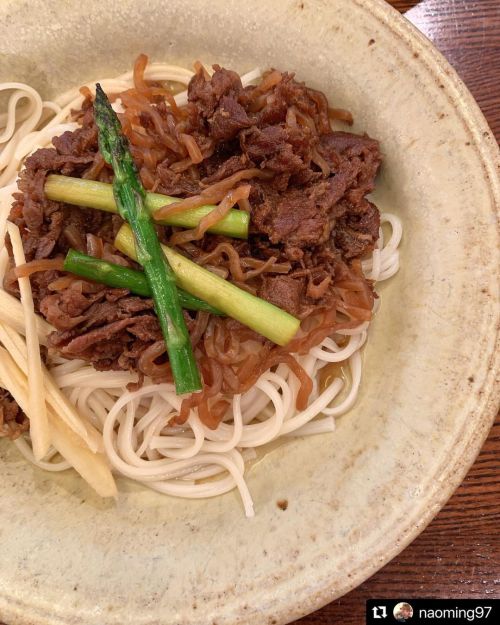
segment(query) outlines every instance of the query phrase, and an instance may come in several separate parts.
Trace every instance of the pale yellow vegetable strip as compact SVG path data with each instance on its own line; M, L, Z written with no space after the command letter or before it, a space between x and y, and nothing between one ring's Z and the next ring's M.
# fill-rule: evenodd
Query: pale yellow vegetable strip
M202 299L227 315L237 320L279 345L286 345L295 335L300 325L300 321L280 308L239 288L230 282L218 276L193 262L169 247L162 244L162 248L175 275L177 284L186 291ZM136 259L134 237L129 225L125 223L120 229L115 239L115 247L130 257Z
M49 450L51 441L47 415L40 348L36 324L33 300L29 278L25 277L18 280L21 298L21 303L23 307L26 336L28 375L28 403L26 413L30 420L30 432L35 460L41 460ZM12 223L8 222L7 227L12 247L14 259L16 266L22 265L26 262L19 228Z
M0 289L0 322L4 323L13 328L15 331L24 336L26 332L23 315L23 308L21 302L11 295ZM48 334L55 329L41 317L39 315L35 315L38 338L40 345L46 345Z
M95 454L91 450L84 446L80 438L75 435L62 421L50 419L53 445L59 452L74 468L89 485L102 497L117 497L117 487L107 461L104 455L99 453Z
M87 446L83 440L67 427L49 407L48 414L49 425L52 443L55 448L75 469L88 484L102 497L116 497L117 493L116 485L105 456L100 453L93 453ZM26 377L18 367L7 351L0 347L0 382L3 387L7 388L23 411L26 412L27 406L27 395L28 387Z
M95 452L103 450L102 436L86 419L79 414L75 408L57 385L49 372L43 364L42 366L46 392L46 399L48 403L63 422L86 442L91 450ZM5 347L12 357L22 372L27 376L27 355L26 344L20 335L14 330L8 326L0 323L0 341Z

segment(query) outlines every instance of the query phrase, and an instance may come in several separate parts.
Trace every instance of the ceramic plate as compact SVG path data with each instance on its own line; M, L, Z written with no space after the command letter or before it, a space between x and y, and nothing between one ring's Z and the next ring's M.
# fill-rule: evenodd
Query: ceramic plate
M326 92L333 104L354 112L356 133L364 131L380 139L385 158L375 199L381 209L397 213L405 224L401 271L381 289L382 302L364 354L364 376L359 399L351 412L340 419L335 433L294 441L261 457L247 475L256 506L256 518L247 521L236 493L205 501L185 501L161 496L122 481L118 504L100 501L73 474L49 475L29 467L8 444L1 444L0 567L0 618L10 625L216 625L286 623L323 605L360 584L406 546L434 516L466 474L489 430L499 396L494 386L497 313L498 232L495 218L499 200L498 149L479 109L452 69L428 42L389 6L378 0L260 0L244 3L228 0L184 0L52 2L18 0L1 2L0 11L0 79L29 81L47 97L94 78L113 75L130 68L137 53L146 52L152 60L191 64L196 58L241 70L272 66L297 71L297 77ZM289 500L286 512L276 506L279 499Z

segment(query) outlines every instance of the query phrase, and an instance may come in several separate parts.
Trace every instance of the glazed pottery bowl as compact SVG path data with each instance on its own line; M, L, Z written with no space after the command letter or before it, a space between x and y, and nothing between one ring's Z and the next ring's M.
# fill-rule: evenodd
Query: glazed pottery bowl
M183 0L54 2L16 0L0 4L0 80L27 81L49 98L79 83L129 70L138 52L146 52L152 60L191 65L194 59L218 63L242 72L257 66L294 70L298 78L325 92L333 105L354 112L354 132L366 132L380 140L385 159L374 198L380 209L398 214L404 225L400 272L380 289L382 304L369 334L360 396L352 411L339 419L335 433L295 440L262 456L246 475L255 502L256 516L248 521L235 492L212 500L187 501L161 496L121 480L118 503L102 502L71 472L53 476L32 468L4 441L0 446L1 498L0 513L0 619L11 625L211 625L287 623L354 588L405 547L435 515L466 474L490 428L498 396L494 383L497 312L498 231L495 219L499 201L498 150L479 109L452 69L428 42L389 6L378 0L256 0L244 4L233 0ZM286 512L275 505L279 499L288 499Z

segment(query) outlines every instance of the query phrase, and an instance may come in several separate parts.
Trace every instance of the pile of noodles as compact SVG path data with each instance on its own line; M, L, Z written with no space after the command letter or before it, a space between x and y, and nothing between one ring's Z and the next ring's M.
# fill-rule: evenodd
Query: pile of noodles
M335 305L304 312L300 334L285 348L278 347L224 318L211 317L199 311L190 332L204 380L204 390L185 399L176 395L165 364L157 364L166 351L162 340L145 350L139 364L140 374L120 371L98 372L83 361L53 358L49 373L83 420L102 434L100 449L116 472L164 493L189 498L213 497L238 487L247 516L253 515L253 504L244 479L246 462L254 457L256 449L276 439L334 431L334 418L353 407L360 385L362 365L361 352L373 312L374 300L364 278L377 282L390 278L398 269L402 225L396 216L384 212L381 217L380 237L370 258L355 263L335 285ZM186 87L194 72L175 66L157 64L146 67L146 57L140 56L132 72L99 81L119 113L145 187L153 192L158 185L155 168L165 157L167 149L179 155L172 168L198 178L197 164L215 148L208 139L201 146L185 131L187 98L185 90L173 95L172 85ZM51 102L43 102L35 89L20 83L2 83L0 91L11 90L7 113L0 120L0 284L4 278L9 258L3 242L17 176L25 158L38 148L49 146L52 137L79 126L70 112L86 110L94 84L70 91ZM195 261L255 294L257 277L264 272L288 273L291 267L273 257L263 261L238 252L238 246L221 243L212 251L204 251L201 241L204 231L236 204L248 210L248 185L235 186L238 182L267 174L250 168L208 187L200 194L164 208L168 213L208 203L218 203L218 213L193 230L173 231L169 242L186 251ZM52 449L42 461L35 460L27 434L13 441L26 458L46 470L67 470L71 465ZM329 285L328 276L308 274L309 287L320 296ZM162 98L169 104L168 132L151 104ZM90 170L91 178L109 181L109 175L99 154ZM87 241L89 253L109 259L109 251L96 236ZM267 73L259 87L261 95L277 81L276 72ZM242 76L243 86L262 77L259 69ZM295 123L314 124L315 120L291 110ZM152 132L142 122L145 110L152 121ZM67 277L53 288L66 288L73 278ZM347 120L343 111L333 111L334 115ZM262 106L256 93L255 110Z

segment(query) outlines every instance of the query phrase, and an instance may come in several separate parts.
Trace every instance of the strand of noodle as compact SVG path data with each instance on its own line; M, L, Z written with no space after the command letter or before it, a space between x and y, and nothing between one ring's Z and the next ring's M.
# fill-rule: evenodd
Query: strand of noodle
M72 373L86 365L85 361L78 359L73 360L65 360L59 364L51 367L51 371L52 375L56 378L64 374Z
M324 347L333 352L337 353L343 350L344 348L339 346L335 341L335 340L329 337L328 337L323 340L323 342L317 347Z
M33 114L35 107L35 100L21 90L15 90L9 98L6 112L0 114L0 128L4 128L4 132L0 136L0 143L5 143L12 138L17 124L23 122ZM28 98L28 103L17 109L18 104L24 98ZM0 91L3 90L0 86Z
M143 437L143 441L141 445L137 451L137 457L141 458L147 449L151 449L150 444L153 437L157 434L158 430L161 430L161 422L159 429L158 427L156 419L150 422L144 430ZM163 417L166 418L170 417L170 414ZM158 418L158 414L156 418Z
M95 86L98 81L105 91L111 93L118 93L126 90L132 86L132 82L121 80L118 78L102 78L85 84L80 87L73 88L60 95L54 99L54 103L61 108L60 112L56 118L57 122L70 114L71 110L78 110L84 102L85 98L79 90L83 87L89 89L93 96L95 93Z
M102 389L95 389L93 394L98 401L102 404L107 411L111 409L114 404L114 399L109 393Z
M24 315L24 322L26 330L26 342L28 393L27 414L30 420L30 432L35 460L41 461L50 447L50 434L46 406L46 401L41 358L33 301L29 277L25 277L18 280ZM26 261L19 228L8 221L7 227L12 247L14 259L16 266L23 265Z
M233 396L232 404L233 412L233 423L231 436L225 441L220 440L220 442L217 441L205 440L203 447L203 451L209 451L215 453L223 453L238 446L241 440L243 432L243 418L241 408L241 394ZM209 439L213 431L208 428L204 427L204 431L205 439Z
M258 387L255 386L241 396L241 408L243 423L244 427L249 424L264 411L269 404L271 400L268 394ZM211 430L207 428L205 432L205 436L208 440L217 441L222 441L227 440L230 436L230 430L231 426L222 422L216 430ZM270 372L266 372L263 376L264 379ZM251 401L246 401L248 397Z
M391 213L382 213L381 218L381 223L390 223L392 231L391 237L385 246L384 246L387 251L395 251L398 247L401 241L403 229L401 220L395 215Z
M189 480L195 478L197 481L215 476L225 472L225 468L221 466L214 465L205 467L193 468L189 474ZM235 449L230 452L231 456L241 473L244 473L245 466L245 462L255 459L257 456L256 452L251 448L240 451ZM182 480L187 479L186 477L181 477Z
M105 449L114 467L127 474L129 467L118 454L119 445L115 448L114 424L118 419L121 411L130 401L139 397L156 392L155 385L150 385L132 393L128 392L124 393L117 401L108 414L103 429L103 438ZM143 477L155 475L159 472L164 472L166 466L170 463L164 460L148 461L138 459L137 461L140 466L135 468ZM124 425L129 425L124 418L124 422L120 425L119 432ZM134 424L131 422L130 430Z
M184 476L177 478L183 481L191 481L193 485L202 480L208 479L224 473L227 471L224 466L218 465L205 465L201 467L190 469L190 472Z
M175 393L175 389L172 384L161 385L165 388L160 392L165 401L169 403L178 413L181 409L182 399Z
M163 488L154 488L166 494L188 498L203 498L216 496L232 490L236 486L236 481L231 473L229 476L217 481L198 484L194 481L190 484L187 484L183 481L175 482L168 480L161 482L155 482L153 481L145 483L146 486L153 487L150 485L155 484ZM231 462L231 466L234 473L243 481L243 476L229 459L221 455L214 455L215 458L214 463L221 465L228 471L227 463ZM210 459L206 458L204 462L208 463ZM183 479L190 479L186 475Z
M61 375L56 375L56 381L61 388L73 386L91 386L97 388L101 388L103 384L103 379L99 372L90 367L86 367L83 370ZM113 389L125 387L127 384L137 382L138 376L130 372L111 371L106 373L105 385L107 389Z
M145 74L145 78L149 80L158 80L178 82L187 85L193 74L191 71L181 67L173 66L166 64L152 64L146 67ZM102 86L104 90L110 93L119 93L133 87L133 69L120 75L115 78L104 78L89 82L84 85L90 90L92 94L95 94L95 85L98 81ZM55 104L66 109L76 109L82 102L84 98L80 93L80 87L69 90L54 99Z
M313 435L333 432L335 429L335 422L334 417L330 416L324 418L312 421L289 433L284 435L286 437L293 437Z
M397 250L394 254L394 258L391 263L388 267L384 269L379 277L379 281L386 280L388 279L397 273L399 269L399 253Z
M245 425L253 421L258 414L263 411L265 407L269 404L270 398L258 388L254 387L242 396L241 401L243 417L243 422ZM248 395L251 399L249 401L245 401ZM253 398L258 397L258 400Z
M366 278L377 281L380 273L382 260L381 251L384 247L384 236L382 227L380 225L379 230L379 236L375 244L371 257L362 261L362 271Z
M114 424L119 412L124 406L129 398L127 398L124 403L120 398L115 406L109 413L104 426L103 437L106 451L111 464L125 476L145 482L149 482L161 480L169 480L178 475L179 471L183 471L188 468L194 465L218 463L217 454L199 454L194 458L179 460L164 459L158 460L150 460L146 461L138 459L142 466L132 466L120 457L119 452L118 436L114 432Z
M43 106L41 98L37 91L31 87L22 83L9 82L11 83L0 83L0 91L14 89L23 91L28 98L34 103L33 111L10 137L0 155L0 188L11 181L12 176L17 170L17 164L12 161L12 156L19 140L34 129L38 123L42 114ZM15 123L15 111L13 111L14 115L14 125Z
M206 454L202 456L206 463L221 464L230 474L232 479L226 478L217 482L210 482L206 484L186 485L181 485L170 482L152 482L148 484L149 487L169 495L191 498L199 498L212 497L227 492L236 486L238 488L244 508L246 517L250 518L254 516L254 508L252 499L245 481L241 472L239 471L234 462L224 455L212 454Z
M284 421L285 413L282 397L271 383L264 379L259 379L255 384L269 396L274 406L274 413L272 417L261 423L246 425L243 430L239 443L239 447L257 447L265 444L275 439L280 431ZM222 433L227 432L227 424L222 424L218 427L222 429Z
M177 450L169 447L171 437L164 437L160 436L151 438L150 447L154 449L162 449L162 454L169 458L182 459L192 458L197 455L202 448L204 441L204 430L197 414L192 412L187 422L191 427L194 434L194 439L190 438L185 438L185 449ZM179 443L183 439L178 439Z
M222 465L200 465L198 466L193 466L189 469L190 473L183 477L183 479L192 479L198 482L205 479L225 472L226 470ZM250 459L250 457L245 450L242 452L236 449L227 451L224 455L234 462L239 472L243 474L245 470L245 461Z
M358 326L354 328L348 329L344 329L336 330L335 333L339 335L346 336L353 336L358 335L367 330L369 326L369 321L364 321L366 322L363 322Z
M280 435L286 434L295 430L304 425L311 420L318 414L325 411L326 408L341 390L343 383L338 377L326 388L324 392L303 411L297 415L285 421L280 431Z
M134 428L137 434L143 433L156 418L160 416L160 413L165 413L165 407L161 403L162 398L159 394L155 394L152 398L151 403L148 410L140 420L135 424Z
M213 471L210 472L213 473ZM129 405L130 405L130 404L129 403ZM184 472L184 471L183 470L183 472Z
M0 143L5 143L11 139L15 131L16 124L25 119L29 118L32 114L35 108L35 102L22 90L15 90L10 96L7 107L7 112L1 116L0 128L1 127L5 128L3 132L0 136ZM16 109L19 101L28 97L29 100L28 105L24 108L22 119L20 114L16 115ZM0 91L5 90L0 87Z
M200 450L203 442L203 432L199 426L196 433L196 438L191 437L185 439L173 437L162 437L156 436L162 428L162 418L158 422L151 424L148 436L150 441L161 439L161 438L170 439L170 448L168 452L164 451L163 445L161 454L166 458L170 458L170 452L174 453L173 449L185 448L191 445L191 448L180 452L180 456L176 458L175 454L171 457L174 459L182 459L191 458L197 454ZM150 462L144 461L137 452L135 452L127 436L132 432L129 419L127 417L127 431L123 434L124 428L120 427L118 438L118 449L123 459L133 466L140 467L148 466ZM168 466L168 462L159 461L156 466L163 467ZM156 446L150 444L148 450L157 450Z
M146 451L146 455L147 459L152 461L161 459L161 454L156 450L152 450L148 448ZM179 477L176 475L172 476L175 477Z
M61 109L59 105L52 101L43 101L42 105L44 109L48 109L56 114L60 113Z
M47 471L54 472L64 471L72 468L70 463L63 459L63 460L55 463L44 460L36 460L31 447L23 437L20 437L13 441L20 453L30 462L39 468Z
M383 276L385 270L392 266L395 262L399 263L399 254L397 250L402 237L402 224L400 219L391 213L382 213L381 218L381 224L389 223L391 227L391 234L388 241L384 243L383 232L381 228L379 243L380 253L380 273L377 280L380 281L394 275L392 273L386 277ZM373 271L374 263L374 258L363 260L362 265L363 271L367 277L374 277L369 274ZM395 261L394 254L397 254L397 261Z
M151 63L146 66L144 73L144 77L146 80L163 81L170 81L188 84L194 73L193 71L183 67L164 63ZM133 70L130 70L118 76L117 79L132 84L133 76Z
M360 334L352 336L346 346L339 351L331 352L324 349L326 339L321 344L321 346L312 348L310 354L321 360L328 362L340 362L346 360L356 351L362 347L367 337L367 332L365 331Z
M349 362L352 380L351 384L351 388L348 395L340 405L329 408L325 406L322 411L325 415L334 416L338 416L348 411L354 404L358 393L361 380L362 366L360 351L356 352L350 357Z
M69 396L70 402L74 405L76 404L77 400L79 394L81 389L77 387L75 389L74 387Z
M93 402L91 396L94 390L95 389L89 388L80 389L77 397L76 406L80 414L87 418L90 423L99 431L102 427L102 420L91 406Z
M167 450L164 455L168 458L168 450L173 449L178 450L191 446L196 439L190 435L175 437L177 436L162 436L156 433L151 439L150 449L159 449ZM158 431L161 431L161 422L160 424L156 424Z
M151 451L149 444L153 436L156 434L157 430L156 421L152 421L154 422L150 423L143 433L143 440L136 453L139 458L143 458L144 454Z
M121 457L131 465L135 465L135 455L133 451L134 441L135 437L133 435L134 413L136 405L136 402L133 398L129 398L129 401L124 405L125 413L119 421L119 425L116 440L117 449L120 453Z
M107 415L106 408L103 404L103 402L93 395L95 393L95 389L92 394L88 398L88 404L92 415L93 415L90 419L91 423L97 428L101 430Z

